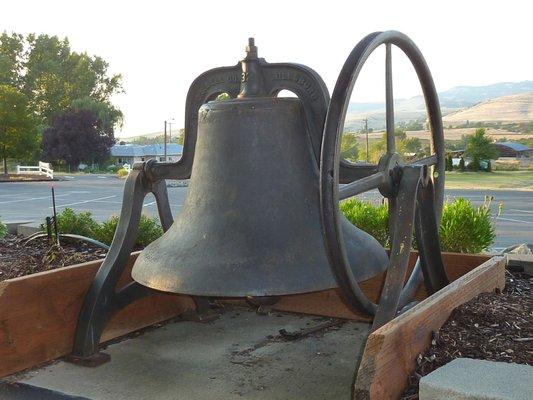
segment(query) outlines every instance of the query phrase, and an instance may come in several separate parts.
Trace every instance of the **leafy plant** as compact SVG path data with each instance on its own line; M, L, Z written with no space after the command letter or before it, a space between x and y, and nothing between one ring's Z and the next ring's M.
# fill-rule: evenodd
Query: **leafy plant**
M485 203L479 207L474 207L468 200L461 198L445 203L439 231L441 247L442 251L468 253L479 253L488 249L494 242L496 235L490 208L492 198L487 197ZM389 232L389 223L388 208L386 204L376 205L353 198L340 203L340 210L351 223L373 236L385 247L390 247ZM412 244L416 249L416 243L414 239ZM501 212L501 204L498 211Z
M157 219L148 217L142 214L139 225L139 230L136 242L136 246L141 247L145 247L153 241L162 236L163 232L162 228Z
M99 224L93 218L91 212L76 212L70 208L65 208L63 211L57 214L57 224L59 233L69 233L94 238L99 229ZM46 231L46 225L42 224L41 229Z
M4 238L7 234L8 232L7 227L1 220L0 223L0 239Z
M129 174L128 170L124 169L126 168L122 168L117 171L117 174L120 179L121 178L125 177Z
M97 230L95 239L105 244L110 245L114 236L118 224L119 216L113 215L107 220L101 223L98 230Z
M479 253L488 249L494 242L496 235L491 215L490 204L490 200L486 200L485 204L479 207L474 207L471 202L463 198L459 198L452 202L448 202L444 205L442 217L439 231L441 247L443 251L467 253Z
M134 247L140 248L144 247L162 235L163 231L157 219L149 217L145 215L141 215L139 225L139 229L136 242ZM119 218L118 216L111 216L108 220L100 224L100 225L95 238L96 239L110 246L118 224Z
M386 204L375 206L370 203L354 198L341 202L340 210L351 223L368 233L378 240L385 247L389 246L389 224L388 208Z

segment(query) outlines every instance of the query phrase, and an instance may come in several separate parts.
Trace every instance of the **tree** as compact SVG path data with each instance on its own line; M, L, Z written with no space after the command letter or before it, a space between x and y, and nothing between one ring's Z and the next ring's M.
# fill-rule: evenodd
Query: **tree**
M108 157L111 146L116 142L112 133L105 132L102 122L91 110L70 110L55 116L50 127L46 129L43 135L43 156L46 161L58 161L63 160L69 165L71 169L76 169L81 162L90 163L103 161Z
M359 148L357 140L354 134L346 133L342 135L341 144L341 157L349 161L355 162L358 158L359 152Z
M480 167L480 161L485 160L495 159L498 157L498 153L492 144L489 138L485 136L485 128L478 128L473 135L469 136L466 143L465 154L468 157L472 160L472 168L477 171Z
M448 155L446 158L446 170L449 171L453 171L453 160L452 155Z
M20 89L21 82L21 78L23 74L24 64L23 60L24 52L24 39L22 35L14 33L10 34L5 32L0 35L0 84L5 84Z
M87 110L92 112L100 121L102 130L108 134L113 134L115 125L121 125L123 120L123 115L121 111L113 106L109 101L97 101L90 97L86 96L87 97L80 98L73 101L71 108L76 111Z
M403 140L402 141L402 146L405 152L408 153L419 153L422 148L422 142L419 138L413 137L411 138L407 138Z
M464 157L461 157L459 163L459 170L463 172L466 170Z
M111 76L108 72L108 64L101 58L71 51L68 39L60 39L55 36L29 34L24 45L28 48L24 62L25 74L20 78L23 82L23 90L30 100L33 108L40 117L43 126L50 126L55 115L70 109L75 101L88 98L105 105L110 105L111 96L122 91L121 76L116 74ZM113 114L114 110L109 110L109 114Z
M38 147L39 135L35 127L35 120L28 107L28 102L27 97L15 88L9 85L0 84L0 149L2 156L4 173L8 174L7 165L7 158L20 158L29 157Z

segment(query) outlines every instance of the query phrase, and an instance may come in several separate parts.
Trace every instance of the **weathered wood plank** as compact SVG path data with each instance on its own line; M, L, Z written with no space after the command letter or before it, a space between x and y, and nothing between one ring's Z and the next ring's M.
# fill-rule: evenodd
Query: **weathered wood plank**
M4 376L62 356L71 352L77 319L85 294L101 262L95 261L0 282L0 376ZM158 294L138 300L120 311L111 319L103 335L103 341L108 340L165 320L180 314L185 310L194 308L194 304L188 296ZM130 271L137 254L133 254L122 278L123 283L129 281Z
M445 288L423 301L413 308L382 327L371 334L367 341L355 384L355 399L379 400L398 399L406 385L408 377L415 366L416 357L430 344L432 332L438 331L456 307L468 301L480 293L492 291L496 288L504 289L505 281L505 261L503 257L494 257L453 282Z
M84 297L101 262L95 261L0 282L0 377L25 369L70 353L78 314ZM108 340L179 315L186 310L194 308L194 303L190 297L168 294L160 294L141 299L117 313L110 321L103 335L103 341ZM335 290L295 296L288 296L279 303L280 310L348 318L359 320L368 320L368 316L351 312L343 303ZM474 256L451 254L445 254L444 258L449 277L455 279L488 258L484 256ZM372 298L377 299L383 278L377 277L363 283L363 287ZM137 254L134 252L121 280L121 285L131 280L130 271ZM413 263L417 254L412 254ZM418 296L423 297L424 293L420 291Z
M333 289L319 292L299 295L285 296L274 306L276 310L321 315L340 318L345 318L360 321L370 321L371 317L363 312L353 311L348 308L342 300L337 290ZM454 253L443 253L443 261L450 281L454 281L490 258L489 256L481 255L473 255ZM384 275L380 275L360 283L362 289L374 302L378 301L381 289L383 283ZM417 258L417 252L412 252L410 259L410 263L407 276L409 275ZM428 296L425 290L422 286L416 294L416 299L421 300Z

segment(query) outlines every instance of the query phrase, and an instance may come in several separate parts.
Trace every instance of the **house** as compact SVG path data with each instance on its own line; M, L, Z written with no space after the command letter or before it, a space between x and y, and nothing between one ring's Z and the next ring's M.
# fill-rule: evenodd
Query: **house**
M137 162L141 162L150 159L155 159L158 161L165 161L165 150L163 144L142 145L130 144L116 144L111 149L111 156L115 165L122 165L127 164L132 165ZM167 161L176 161L181 158L183 150L183 146L173 143L167 145Z
M510 141L506 142L496 142L492 144L498 152L500 158L513 158L517 159L524 158L533 158L533 150L527 146L518 142L513 142Z

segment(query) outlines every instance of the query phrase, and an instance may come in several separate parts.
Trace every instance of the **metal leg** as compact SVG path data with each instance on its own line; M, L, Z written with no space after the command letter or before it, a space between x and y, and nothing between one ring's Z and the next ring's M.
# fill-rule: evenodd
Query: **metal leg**
M377 310L371 330L375 330L383 325L395 317L399 307L400 297L405 279L410 253L415 215L416 207L417 189L422 176L422 167L405 166L403 170L395 211L394 221L403 221L396 226L392 239L389 270L388 269Z
M83 359L89 358L97 353L101 335L110 315L115 311L134 300L146 294L145 288L135 282L129 284L121 290L116 293L116 285L123 272L136 241L144 196L151 190L147 186L143 170L133 169L126 180L120 218L111 247L103 263L97 273L86 296L85 300L79 315L72 354L74 358Z
M433 186L431 180L426 187L421 187L418 193L418 206L415 221L415 233L417 240L419 253L420 263L428 295L432 294L449 284L449 282L442 259L439 236L439 230L436 217Z
M172 212L170 207L167 189L165 180L163 179L154 183L151 190L154 195L156 202L159 216L162 227L164 232L168 230L173 223L173 219Z

